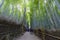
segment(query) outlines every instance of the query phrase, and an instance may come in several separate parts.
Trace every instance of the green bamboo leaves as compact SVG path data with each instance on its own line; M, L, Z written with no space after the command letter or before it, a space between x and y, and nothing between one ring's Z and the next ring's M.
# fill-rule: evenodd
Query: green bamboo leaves
M30 6L30 13L32 14L30 16L31 16L31 19L30 20L31 20L31 24L33 28L46 27L48 29L50 28L50 29L57 29L58 27L57 26L59 26L60 23L58 24L57 21L59 21L60 20L59 15L60 13L59 10L60 10L60 6L59 6L59 3L58 0L33 0L34 1L30 0L31 1L31 4L30 4L31 6ZM56 19L58 19L56 20ZM38 26L40 26L38 27ZM34 27L33 26L34 26ZM36 26L36 27L35 27Z
M0 3L0 14L1 12L0 16L1 15L8 18L9 19L15 21L17 21L17 23L20 23L22 19L23 22L23 19L27 21L28 25L32 27L33 28L43 28L50 29L48 28L53 29L51 28L57 29L59 27L60 23L60 1L58 0L3 0L3 1L1 0L0 1L1 2L2 1L2 4Z

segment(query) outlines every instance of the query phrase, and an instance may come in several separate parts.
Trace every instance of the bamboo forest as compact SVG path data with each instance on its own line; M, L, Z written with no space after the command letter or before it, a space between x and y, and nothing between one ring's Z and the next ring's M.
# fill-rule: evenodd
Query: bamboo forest
M0 40L60 40L60 0L0 0Z

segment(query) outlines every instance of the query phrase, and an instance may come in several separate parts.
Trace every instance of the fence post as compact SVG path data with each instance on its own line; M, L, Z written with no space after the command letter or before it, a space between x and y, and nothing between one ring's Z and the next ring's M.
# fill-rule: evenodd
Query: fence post
M44 28L41 29L42 35L42 40L45 40L45 32Z

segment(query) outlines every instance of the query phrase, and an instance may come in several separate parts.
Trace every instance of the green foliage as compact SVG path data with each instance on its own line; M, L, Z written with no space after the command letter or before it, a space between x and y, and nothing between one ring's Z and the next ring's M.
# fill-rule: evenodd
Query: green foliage
M20 21L21 18L23 16L26 20L30 26L32 24L35 23L34 25L36 25L40 27L44 26L45 27L45 26L48 26L49 27L48 25L54 25L55 22L57 24L57 21L59 21L57 18L59 18L60 17L60 6L59 6L60 0L4 0L4 2L1 8L0 8L0 12L1 14L4 14L9 17L10 15L12 15L12 17L16 17ZM56 18L57 20L55 20ZM49 24L50 21L50 24ZM45 22L47 22L45 23ZM25 15L25 16L24 16ZM58 15L59 15L59 16ZM52 23L52 24L51 23ZM38 25L39 24L39 25ZM41 25L41 26L40 26Z

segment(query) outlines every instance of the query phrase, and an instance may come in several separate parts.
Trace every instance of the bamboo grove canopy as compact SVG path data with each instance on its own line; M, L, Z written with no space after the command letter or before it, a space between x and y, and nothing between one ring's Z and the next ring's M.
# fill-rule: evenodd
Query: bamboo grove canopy
M29 27L31 27L33 29L39 29L37 28L41 29L52 30L57 30L58 29L59 31L60 27L60 0L0 0L0 19L4 19L8 21L16 22L17 24L21 24L19 23L26 21L24 22L28 23Z

